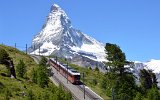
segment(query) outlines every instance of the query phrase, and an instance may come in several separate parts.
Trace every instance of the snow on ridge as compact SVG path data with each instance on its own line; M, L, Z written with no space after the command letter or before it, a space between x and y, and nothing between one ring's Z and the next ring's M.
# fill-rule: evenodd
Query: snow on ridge
M134 63L144 63L139 61L138 61L134 61Z
M155 73L160 73L160 60L151 59L149 62L144 63L148 69L154 70L152 71Z
M90 40L95 44L96 44L104 46L104 44L91 37L86 34L82 33L84 36Z
M93 59L91 60L100 61L106 61L105 55L106 57L104 47L97 44L89 45L91 44L85 44L83 43L81 47L74 47L76 46L71 47L71 49L77 52L85 52L87 55L87 53L92 54L96 56L96 58L85 56L87 57Z
M142 68L151 70L155 73L160 73L160 60L151 59L150 61L145 62L135 61L135 68L140 69L144 69Z
M55 4L51 5L54 6L58 8L59 8L59 5Z
M58 47L51 42L45 42L40 48L40 55L48 56L49 55L55 50L58 50L60 48ZM39 49L36 50L29 54L34 54L39 55Z

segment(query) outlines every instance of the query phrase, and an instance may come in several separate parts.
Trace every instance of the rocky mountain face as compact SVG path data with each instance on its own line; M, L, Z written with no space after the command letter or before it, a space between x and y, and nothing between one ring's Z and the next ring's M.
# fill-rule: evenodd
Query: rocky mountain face
M85 34L79 30L76 29L72 27L71 22L67 15L58 5L55 4L51 6L51 9L49 15L48 15L45 23L42 28L42 30L33 38L32 45L29 49L29 52L32 54L51 55L55 55L59 57L66 58L72 63L78 64L78 65L86 67L92 66L90 67L100 66L102 69L104 65L103 65L102 61L106 61L105 56L106 56L104 46L103 44Z

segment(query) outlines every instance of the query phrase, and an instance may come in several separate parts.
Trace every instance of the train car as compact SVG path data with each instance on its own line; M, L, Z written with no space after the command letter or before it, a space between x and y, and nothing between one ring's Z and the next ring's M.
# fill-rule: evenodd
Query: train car
M69 81L73 84L79 84L80 82L80 73L75 70L66 64L63 64L59 62L52 58L50 60L49 58L50 65L54 67L57 71L59 71L61 75L62 75L66 78L68 78L68 82Z
M60 70L59 63L58 61L57 63L57 61L53 59L49 59L49 64L52 66L58 71Z

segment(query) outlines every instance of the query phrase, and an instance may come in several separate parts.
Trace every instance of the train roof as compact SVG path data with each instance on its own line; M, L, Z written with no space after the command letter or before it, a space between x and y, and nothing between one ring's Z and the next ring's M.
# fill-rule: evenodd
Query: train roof
M80 73L66 64L63 64L57 61L57 64L61 66L61 67L67 71L67 66L68 68L68 72L73 75L80 75ZM49 58L53 61L56 62L54 58Z

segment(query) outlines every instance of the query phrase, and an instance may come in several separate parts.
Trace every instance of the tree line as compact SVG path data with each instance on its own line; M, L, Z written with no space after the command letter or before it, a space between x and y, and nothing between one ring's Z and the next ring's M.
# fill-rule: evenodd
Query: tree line
M105 78L103 79L101 83L101 87L107 92L105 93L113 99L111 100L158 100L160 99L160 95L157 84L158 83L157 80L155 73L154 73L150 70L148 70L144 69L140 70L139 77L140 84L137 84L136 81L137 77L134 75L130 69L133 67L134 67L134 63L132 62L127 61L126 58L125 54L120 48L118 45L109 43L106 43L105 49L106 51L107 57L105 58L109 61L106 63L107 69L107 73L105 74ZM128 67L125 66L127 65Z

